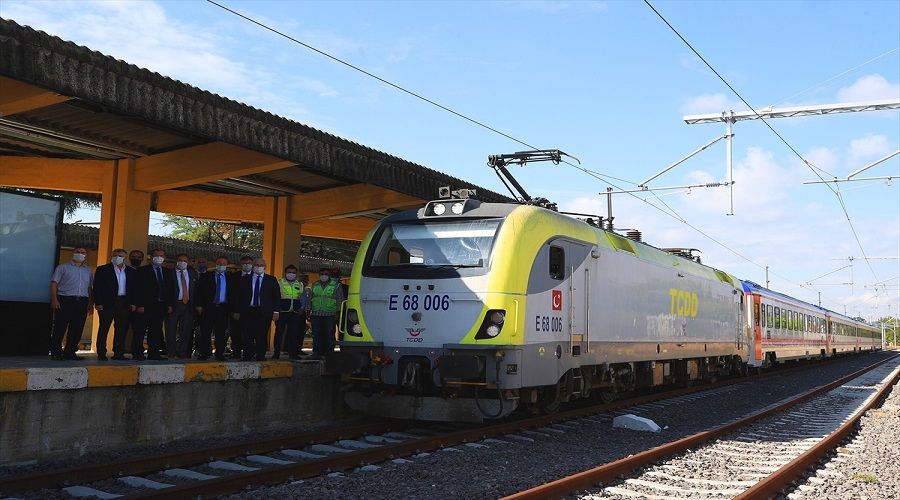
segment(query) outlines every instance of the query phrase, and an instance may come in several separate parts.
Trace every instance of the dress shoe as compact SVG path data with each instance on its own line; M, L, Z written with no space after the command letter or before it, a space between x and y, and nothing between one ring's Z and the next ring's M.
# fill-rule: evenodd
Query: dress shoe
M114 355L111 359L113 360L122 361L126 360L125 356L123 355Z
M226 360L225 356L220 355L216 355L215 358L218 361L226 361Z
M280 358L280 354L278 353L276 353L272 355L270 359L275 360L279 359Z
M64 359L67 360L82 360L83 358L79 356L75 355L70 355L72 356L65 356Z
M162 361L163 359L161 356L157 355L151 355L146 357L147 360L158 361Z
M108 361L108 359L106 355L98 355L97 358L98 361Z
M64 359L62 355L60 354L53 354L55 355L51 355L51 359L55 361L61 361Z
M290 354L289 359L294 360L300 360L304 358L299 355L291 355Z
M209 360L209 356L202 355L197 357L197 359L200 361L205 361Z
M133 361L145 361L146 359L147 358L143 355L133 355L132 358Z

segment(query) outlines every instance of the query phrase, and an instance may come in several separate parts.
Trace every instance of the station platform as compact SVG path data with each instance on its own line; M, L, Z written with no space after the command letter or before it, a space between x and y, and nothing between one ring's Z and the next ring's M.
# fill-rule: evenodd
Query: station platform
M324 376L324 362L319 360L225 361L172 360L168 361L98 361L93 354L81 352L81 360L54 361L46 357L0 357L0 467L58 459L70 459L94 452L107 452L137 447L162 445L173 441L218 436L239 436L285 429L300 432L348 417L349 412L342 403L337 378Z

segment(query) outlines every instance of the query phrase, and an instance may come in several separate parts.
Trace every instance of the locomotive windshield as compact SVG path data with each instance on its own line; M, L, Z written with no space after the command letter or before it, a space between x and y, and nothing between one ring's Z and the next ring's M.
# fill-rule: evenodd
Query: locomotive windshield
M421 222L399 222L388 225L381 231L368 264L370 268L428 268L432 267L447 268L487 268L493 241L502 219L471 220L440 222L435 221Z

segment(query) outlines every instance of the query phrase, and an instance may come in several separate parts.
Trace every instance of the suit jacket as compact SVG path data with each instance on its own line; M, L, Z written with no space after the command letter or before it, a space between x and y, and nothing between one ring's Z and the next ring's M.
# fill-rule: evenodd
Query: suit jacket
M118 280L112 262L98 267L95 272L93 288L93 293L94 303L105 307L114 305L118 295ZM123 268L125 272L126 303L130 305L135 303L135 292L137 289L137 279L136 275L137 271L126 264Z
M141 307L146 307L156 302L160 294L159 285L152 265L144 265L136 271L137 280L137 288L135 292L135 300L134 305ZM165 306L172 306L177 296L177 289L176 278L174 270L161 268L164 281L163 300Z
M206 309L214 306L216 298L216 283L215 279L216 271L207 271L209 272L199 274L198 280L196 284L196 292L194 305ZM225 303L230 306L236 294L233 289L236 288L238 281L234 279L231 273L225 273L224 279L225 289Z
M198 274L195 272L191 272L190 268L185 270L188 283L188 305L192 307L196 304ZM172 271L175 281L174 294L172 299L173 303L181 301L178 298L181 285L178 276L180 272L176 269Z
M278 310L280 305L281 295L280 287L277 280L274 276L268 274L264 274L262 283L260 284L259 299L260 312L267 316ZM239 278L239 287L237 295L237 302L235 311L244 314L249 310L252 297L252 289L255 275L251 274L250 275Z

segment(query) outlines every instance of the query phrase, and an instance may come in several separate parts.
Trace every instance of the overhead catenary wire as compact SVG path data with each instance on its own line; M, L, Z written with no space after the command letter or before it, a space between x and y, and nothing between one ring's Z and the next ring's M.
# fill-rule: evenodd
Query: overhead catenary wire
M205 0L210 4L241 18L261 28L300 45L308 49L391 87L485 129L526 147L535 150L542 149L524 141L474 118L468 116L436 101L388 80L358 66L313 46L281 31L269 26L262 22L228 7L214 0ZM649 205L664 214L682 223L718 245L746 261L762 269L766 267L761 265L691 224L662 200L659 200L669 208L670 212L632 193L627 193L635 198ZM636 184L630 181L597 172L563 160L562 163L569 165L619 190L624 190L606 179L612 179L631 184ZM783 279L787 282L802 288L810 288L793 281L770 270L770 273Z
M648 0L643 1L670 29L731 91L750 110L762 121L769 130L821 180L826 181L819 173L817 167L814 166L799 153L796 148L792 145L766 120L749 103L693 46ZM852 222L844 201L838 190L825 183L829 190L836 196L858 246L865 258L866 254L856 230ZM869 270L877 280L877 276L870 262L866 260Z

